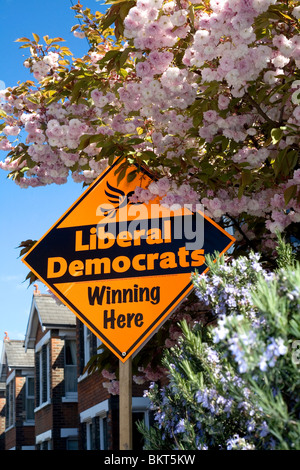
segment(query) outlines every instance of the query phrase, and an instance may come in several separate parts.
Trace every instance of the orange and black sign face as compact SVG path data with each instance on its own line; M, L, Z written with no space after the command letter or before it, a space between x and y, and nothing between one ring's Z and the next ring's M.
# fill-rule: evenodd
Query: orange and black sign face
M130 202L130 196L137 185L146 188L152 179L150 173L144 169L129 183L126 177L118 185L115 171L122 162L119 158L115 163L101 174L96 180L25 256L22 260L77 317L123 362L140 349L179 304L192 291L191 272L197 270L200 274L206 271L205 254L224 253L234 242L234 238L198 210L194 212L187 207L172 211L151 200L148 204L134 204ZM126 172L133 172L131 167Z

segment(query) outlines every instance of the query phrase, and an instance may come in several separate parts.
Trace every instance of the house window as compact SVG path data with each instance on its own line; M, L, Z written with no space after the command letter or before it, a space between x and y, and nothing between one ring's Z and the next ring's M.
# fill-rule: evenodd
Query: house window
M66 340L65 343L65 396L71 395L77 392L77 370L76 347L76 340Z
M36 359L36 363L37 365L36 370L37 378L36 382L37 386L37 394L36 392L37 400L37 406L41 406L41 405L50 401L50 355L49 342L48 344L43 345L41 349L37 352Z
M92 355L92 350L91 352L92 346L92 333L89 328L86 327L86 325L84 325L84 365L86 365L89 361Z
M84 348L84 367L88 363L92 356L96 354L100 354L103 350L100 347L102 344L101 340L92 333L89 328L85 325L83 325Z
M142 435L139 431L137 427L137 422L143 422L148 428L148 413L146 412L140 411L136 411L132 413L132 438L133 450L143 450L144 444L144 439Z
M14 380L11 380L7 386L7 393L6 408L7 406L6 415L6 428L8 428L14 425L14 409L15 405L14 394Z
M27 421L34 420L34 378L32 377L27 377L26 380L26 419Z
M80 322L79 325L79 355L78 353L80 375L86 376L85 375L87 371L86 367L89 362L91 358L97 354L99 354L104 350L100 348L102 347L102 343L97 336L93 333L91 331L84 323Z
M132 402L132 432L133 450L143 450L145 443L144 439L142 435L139 431L137 427L137 422L142 423L148 430L153 424L153 413L150 409L150 403L148 399L143 397L133 397Z
M68 438L67 441L66 446L67 450L78 450L78 439L72 438Z
M86 450L93 450L92 434L92 422L87 422L89 423L85 423L86 429Z
M105 417L101 418L99 418L100 422L100 450L106 450L108 449L107 436L107 418Z
M107 417L102 417L96 416L90 421L84 423L85 429L85 446L86 450L107 450Z
M42 442L37 446L38 450L51 450L51 440L46 440Z

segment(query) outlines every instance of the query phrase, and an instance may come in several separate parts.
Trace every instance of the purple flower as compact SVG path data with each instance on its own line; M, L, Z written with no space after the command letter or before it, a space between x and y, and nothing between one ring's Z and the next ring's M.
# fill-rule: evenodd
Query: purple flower
M180 419L180 420L177 425L174 431L177 435L177 433L181 433L185 432L185 423L184 419Z

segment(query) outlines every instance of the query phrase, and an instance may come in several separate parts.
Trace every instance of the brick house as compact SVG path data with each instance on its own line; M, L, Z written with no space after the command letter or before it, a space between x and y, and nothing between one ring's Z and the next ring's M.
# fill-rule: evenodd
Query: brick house
M107 380L99 372L89 373L85 370L85 366L101 345L100 340L65 306L56 302L51 295L41 294L36 290L33 297L24 341L4 341L2 364L0 371L0 449L71 450L119 450L119 396L110 394L104 384ZM148 399L143 397L143 391L149 384L139 385L133 383L132 389L133 435L133 450L142 449L143 443L135 425L136 421L144 421L147 426L151 420ZM11 415L15 412L19 439L18 443L13 440L16 434ZM30 436L30 440L19 444L22 435ZM26 408L30 411L30 420L24 420ZM23 394L16 395L22 383L24 388ZM17 385L11 385L13 376L19 380ZM22 406L18 401L22 395Z
M6 387L5 382L1 377L0 379L0 451L5 449L5 427L6 397Z
M77 346L78 368L78 412L80 424L79 439L79 449L88 450L119 450L119 396L110 394L103 385L106 381L98 371L91 374L85 371L85 367L91 357L97 353L97 349L101 346L101 342L81 321L77 320ZM149 425L152 418L150 410L150 404L148 399L143 397L143 393L148 384L138 385L133 383L132 390L133 446L133 450L141 450L143 445L141 437L135 425L136 421L144 421L146 425Z
M56 302L51 295L36 293L33 297L25 338L25 351L33 351L35 364L35 406L34 410L35 420L35 444L37 450L59 450L78 449L78 410L76 351L76 320L74 314L66 307Z
M3 431L4 411L5 408L5 438L2 434L2 447L6 450L30 450L34 449L34 368L34 358L33 351L25 352L24 341L16 340L11 340L6 336L3 345L0 375L2 380L1 397L5 391L5 405L3 399L1 401L1 427ZM5 378L5 390L3 386ZM3 446L3 439L5 443Z

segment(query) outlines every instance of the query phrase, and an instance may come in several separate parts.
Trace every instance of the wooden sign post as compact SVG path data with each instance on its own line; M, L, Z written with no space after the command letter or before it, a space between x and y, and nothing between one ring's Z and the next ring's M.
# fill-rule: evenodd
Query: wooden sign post
M120 438L119 445L120 450L132 450L133 443L132 440L132 359L131 357L124 363L119 360L119 440Z

